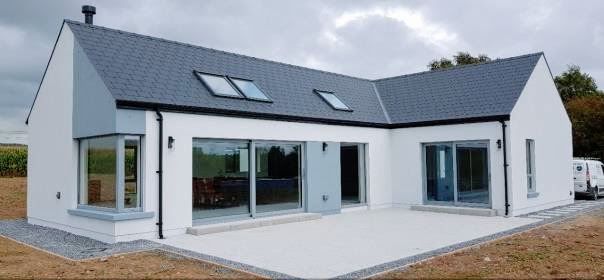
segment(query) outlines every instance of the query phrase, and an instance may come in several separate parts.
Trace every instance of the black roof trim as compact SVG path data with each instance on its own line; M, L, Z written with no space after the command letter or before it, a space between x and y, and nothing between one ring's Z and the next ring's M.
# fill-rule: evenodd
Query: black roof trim
M480 123L484 122L507 121L511 120L509 115L497 115L495 116L473 117L466 118L452 119L434 120L430 121L414 122L410 123L392 124L388 127L394 129L397 128L402 128L423 127L427 126L450 125L457 124Z
M382 128L391 129L402 128L421 127L443 125L463 124L474 123L502 121L510 121L510 115L504 115L480 117L474 117L454 119L448 119L409 123L393 124L373 123L320 118L298 117L289 115L269 114L211 108L207 108L156 103L132 101L128 101L116 100L116 107L123 109L136 109L153 110L158 109L170 112L183 113L192 113L221 116L247 118L267 120L312 123L361 127Z

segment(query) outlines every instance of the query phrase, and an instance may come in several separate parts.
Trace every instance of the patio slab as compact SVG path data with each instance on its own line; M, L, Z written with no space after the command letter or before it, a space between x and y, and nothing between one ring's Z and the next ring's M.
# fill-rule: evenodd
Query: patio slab
M353 212L327 216L317 220L196 236L186 234L170 237L159 242L167 245L248 265L300 278L331 278L349 274L365 269L382 265L487 236L535 223L542 219L523 218L485 217L414 211L400 208L384 209Z

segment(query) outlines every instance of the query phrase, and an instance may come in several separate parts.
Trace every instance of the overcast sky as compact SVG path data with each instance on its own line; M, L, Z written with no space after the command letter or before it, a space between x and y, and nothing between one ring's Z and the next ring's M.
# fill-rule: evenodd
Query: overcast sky
M493 58L514 56L544 50L555 76L564 70L568 64L576 64L589 73L604 87L604 1L349 1L92 1L45 1L0 1L0 142L26 142L26 136L14 133L27 130L24 123L63 19L82 20L81 5L90 3L98 8L93 22L98 25L294 64L368 78L378 78L426 70L426 65L431 59L450 56L458 51L468 51L473 54L484 53Z

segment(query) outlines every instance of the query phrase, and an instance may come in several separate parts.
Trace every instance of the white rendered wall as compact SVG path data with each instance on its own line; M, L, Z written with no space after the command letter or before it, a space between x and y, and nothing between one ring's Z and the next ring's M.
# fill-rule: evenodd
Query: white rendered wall
M391 149L392 173L393 204L398 205L417 205L423 203L423 178L422 143L486 140L489 144L490 182L492 208L497 210L498 215L504 215L504 205L503 162L503 150L497 148L497 140L502 139L501 123L497 122L490 122L486 123L479 123L410 128L392 129Z
M571 194L573 190L572 155L572 136L571 125L544 58L542 56L535 68L511 114L510 139L510 176L512 187L512 206L513 216L566 204L572 203L574 198ZM525 139L535 139L536 191L540 194L533 198L527 198L526 153Z
M171 149L164 148L164 221L165 235L184 232L192 223L192 138L199 138L274 140L295 141L325 141L366 143L369 150L367 159L368 177L368 204L372 207L388 207L392 205L391 173L389 156L390 150L389 131L385 129L367 128L262 120L164 112L164 145L170 135L175 138L175 147ZM147 111L147 129L145 153L147 157L146 167L145 204L156 211L157 203L157 149L157 124L155 112ZM145 225L137 225L125 231L145 230L157 231L153 222Z
M110 242L114 240L114 224L110 222L74 216L67 213L67 209L77 208L77 181L78 145L72 136L73 84L73 61L74 37L68 26L64 25L33 108L28 125L29 138L28 149L28 176L27 209L28 222L62 229L79 234ZM57 191L61 193L61 199L56 198Z

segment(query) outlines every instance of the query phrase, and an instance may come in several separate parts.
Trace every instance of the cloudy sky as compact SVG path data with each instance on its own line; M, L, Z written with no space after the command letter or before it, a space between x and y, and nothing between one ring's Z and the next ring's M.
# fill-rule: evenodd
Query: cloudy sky
M0 4L0 142L26 142L24 121L54 44L62 19L83 20L79 10L84 3L97 6L95 24L243 54L367 78L378 78L426 70L426 65L431 59L450 56L458 51L468 51L474 54L483 53L493 58L514 56L533 52L544 51L555 75L560 73L570 64L578 64L604 88L604 1L386 1L119 1L67 1L3 0Z

